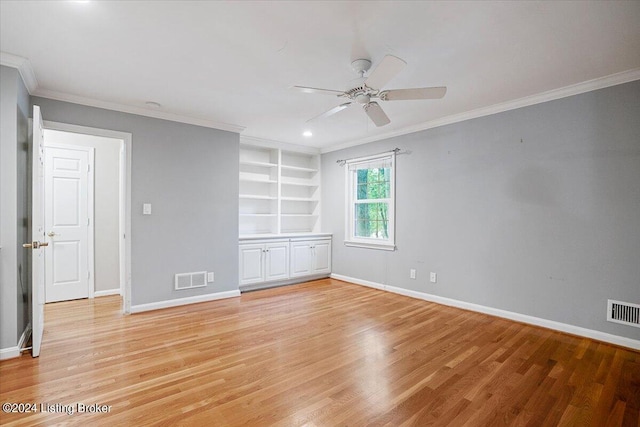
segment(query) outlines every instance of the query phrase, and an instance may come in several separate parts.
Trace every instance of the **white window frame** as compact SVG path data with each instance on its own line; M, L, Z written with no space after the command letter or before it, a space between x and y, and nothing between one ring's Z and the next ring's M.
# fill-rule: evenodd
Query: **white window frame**
M345 189L346 201L345 246L393 251L396 249L395 242L395 195L396 155L395 151L347 160L345 166ZM391 162L390 189L390 197L387 199L376 199L388 203L388 239L372 238L366 238L355 236L355 211L354 207L356 203L356 171L349 166L361 163L369 163L389 158Z

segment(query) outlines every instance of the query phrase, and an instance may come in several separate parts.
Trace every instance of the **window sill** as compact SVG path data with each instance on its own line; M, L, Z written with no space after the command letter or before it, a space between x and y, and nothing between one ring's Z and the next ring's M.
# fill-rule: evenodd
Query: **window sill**
M345 246L352 247L357 247L371 249L390 251L395 251L396 248L394 244L388 243L374 243L355 241L351 241L345 240L344 242Z

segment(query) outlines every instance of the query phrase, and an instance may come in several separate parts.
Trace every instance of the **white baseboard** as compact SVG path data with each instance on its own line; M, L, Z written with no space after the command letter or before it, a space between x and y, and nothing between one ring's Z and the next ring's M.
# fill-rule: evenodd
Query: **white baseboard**
M21 353L20 349L24 348L31 334L31 324L29 323L23 332L16 346L2 349L0 349L0 360L3 360L20 357Z
M118 288L114 289L98 291L95 291L94 293L94 297L98 297L114 295L121 295L120 289Z
M175 299L131 306L130 313L136 313L160 309L190 304L210 301L235 297L240 297L240 290L233 290L235 291L230 291L214 293L190 297Z
M359 279L332 273L331 278L347 282L390 292L414 298L463 309L491 315L533 325L609 343L637 350L640 350L640 341L603 332L532 316L481 305L425 293L382 284Z

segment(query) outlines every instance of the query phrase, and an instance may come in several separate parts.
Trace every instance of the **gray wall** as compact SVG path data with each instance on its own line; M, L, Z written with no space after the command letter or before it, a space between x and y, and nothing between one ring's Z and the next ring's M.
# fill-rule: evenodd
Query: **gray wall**
M91 147L95 149L94 177L94 241L95 291L102 291L120 289L119 263L119 160L122 141L117 139L45 129L45 143L55 143L86 147Z
M32 103L41 106L44 120L132 133L132 164L132 305L136 305L173 299L238 289L238 192L239 134L41 98L32 97ZM174 273L201 271L215 271L215 281L205 288L177 291L172 290ZM142 216L142 203L151 203L153 215Z
M28 269L30 260L28 251L24 250L21 245L30 238L25 217L29 207L29 182L27 178L29 173L28 120L28 94L17 69L0 66L0 219L0 305L0 348L7 348L16 346L29 321L29 282Z
M640 304L640 81L626 84L532 106L329 153L322 155L322 231L334 233L333 273L547 319L639 340L639 328L606 322L606 300L610 298ZM346 159L390 150L397 147L412 153L397 156L396 252L344 247L344 169L336 164L336 159ZM436 285L429 282L430 271L439 273ZM409 280L409 268L417 269L417 280Z

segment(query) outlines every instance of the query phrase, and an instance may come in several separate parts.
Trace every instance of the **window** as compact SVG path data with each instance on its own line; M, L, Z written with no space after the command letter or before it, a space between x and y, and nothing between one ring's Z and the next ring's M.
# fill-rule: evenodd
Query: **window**
M395 250L395 240L394 236L395 222L395 151L375 156L350 160L346 162L347 184L347 194L346 245L378 249Z

